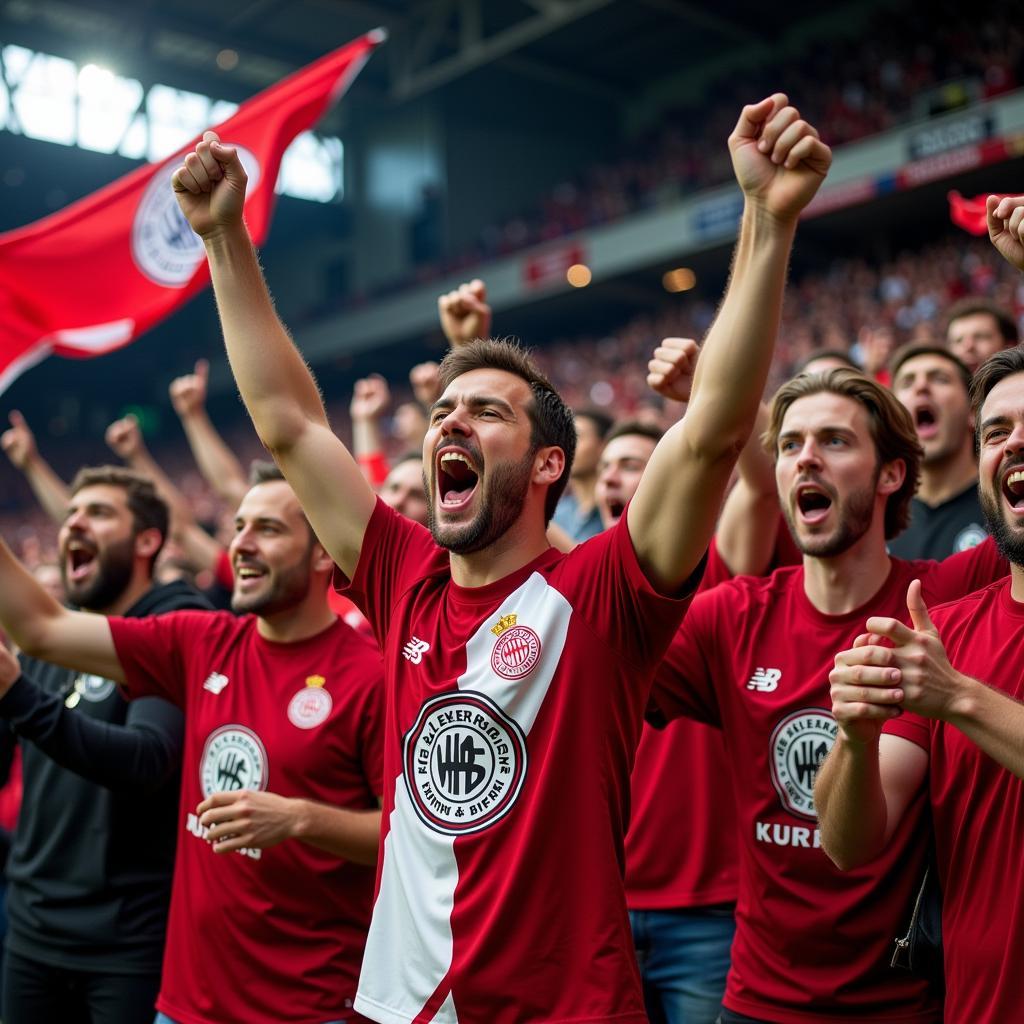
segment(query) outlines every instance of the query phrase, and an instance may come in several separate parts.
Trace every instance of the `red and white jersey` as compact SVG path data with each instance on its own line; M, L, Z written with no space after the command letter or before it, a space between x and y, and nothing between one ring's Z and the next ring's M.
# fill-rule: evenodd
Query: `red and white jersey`
M661 729L645 722L631 779L631 821L626 837L626 897L629 910L659 910L704 907L737 901L738 878L737 823L731 776L721 730L682 716ZM713 540L697 594L732 578Z
M992 1024L1020 1020L1024 1003L1024 979L1013 952L1024 947L1024 879L1017 863L1024 848L1024 783L953 726L907 713L885 726L885 731L910 739L930 753L928 788L943 899L943 931L947 1021ZM1008 694L1018 702L1024 701L1024 664L1020 654L1024 636L1024 605L1014 600L1007 579L931 613L952 665L958 670Z
M736 931L724 1005L738 1013L772 1022L834 1024L851 1020L881 1022L937 1021L941 1015L922 981L889 967L893 939L905 925L922 867L927 834L920 824L923 797L909 810L885 854L869 867L843 873L822 852L812 793L817 771L832 745L838 728L830 710L829 677L836 653L849 648L871 614L906 618L906 593L911 579L921 578L929 602L967 592L1007 571L990 542L941 563L893 561L889 577L878 593L859 609L843 615L824 615L806 598L802 566L780 569L767 578L738 577L696 597L653 685L652 716L689 716L723 728L740 826L740 881Z
M369 524L350 592L364 610L384 648L388 701L386 714L384 836L376 899L355 1008L384 1024L437 1021L446 1024L539 1024L550 1021L646 1023L622 884L624 831L628 820L629 777L652 675L688 603L661 597L650 587L637 562L625 522L564 555L551 548L520 570L488 586L469 589L452 583L448 552L436 546L427 531L378 502Z
M251 789L360 809L374 809L381 791L383 690L380 654L372 643L339 621L308 640L283 645L260 638L254 616L239 618L225 612L178 612L150 618L108 620L131 698L157 694L181 706L185 714L179 838L158 1009L182 1024L223 1024L228 1020L255 1024L313 1024L353 1017L352 1008L372 899L374 871L292 839L267 849L215 854L194 811L212 792Z

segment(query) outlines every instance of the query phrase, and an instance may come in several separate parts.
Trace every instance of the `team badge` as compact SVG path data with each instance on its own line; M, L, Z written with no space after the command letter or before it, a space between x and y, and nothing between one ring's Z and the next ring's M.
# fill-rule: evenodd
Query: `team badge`
M536 666L540 658L542 646L540 639L533 629L517 624L517 615L513 613L502 617L491 630L498 638L492 651L490 661L493 671L507 680L518 680L529 674Z
M403 771L409 795L417 815L428 827L442 833L455 836L482 831L507 815L521 791L527 769L526 741L521 727L485 695L472 691L456 691L439 695L424 703L415 723L404 738Z
M980 544L987 539L988 534L983 527L977 524L971 524L959 532L954 539L953 546L953 552L956 553L970 549Z
M76 677L72 690L65 700L65 705L69 708L74 708L83 700L92 703L98 703L104 701L114 692L116 685L113 681L97 675L82 673Z
M180 155L168 162L154 174L139 203L132 226L131 247L132 257L139 271L156 284L173 288L182 288L190 281L205 255L204 245L192 230L181 211L171 185L171 176L184 157ZM256 157L244 147L237 147L241 161L249 179L248 190L250 195L260 176L260 168Z
M784 806L795 815L817 820L812 791L818 771L835 741L838 727L833 715L825 709L809 708L790 714L777 725L770 740L770 750L772 781Z
M253 731L241 725L226 725L215 730L207 739L200 762L200 781L204 798L215 792L245 790L262 790L266 788L268 779L268 759L263 743Z
M326 721L333 707L333 701L330 693L324 688L326 680L323 676L315 675L307 678L305 686L290 700L287 713L292 724L301 729L312 729Z

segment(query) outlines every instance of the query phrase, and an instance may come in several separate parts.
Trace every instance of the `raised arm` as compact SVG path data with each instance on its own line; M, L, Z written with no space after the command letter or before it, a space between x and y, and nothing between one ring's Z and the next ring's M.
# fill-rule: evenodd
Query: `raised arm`
M65 704L64 696L44 691L22 672L22 666L4 649L0 647L0 717L8 721L15 734L31 742L58 764L93 782L116 791L144 794L154 792L171 779L180 766L184 732L182 712L164 699L145 697L130 703L124 724L107 722L74 711Z
M0 539L0 624L20 649L31 656L75 669L100 675L117 682L124 682L124 674L113 643L108 621L104 616L67 609L50 596L18 561L5 543Z
M9 415L10 428L0 435L0 444L13 465L23 474L42 508L55 523L62 522L68 505L69 491L65 483L39 453L34 435L20 411L14 410Z
M781 513L773 465L761 443L761 436L768 426L768 408L760 403L754 428L737 460L738 478L725 500L715 532L718 553L733 575L764 575L770 569L777 539Z
M200 359L195 364L194 372L174 379L169 388L169 396L181 423L195 461L205 481L231 510L235 509L248 489L247 476L241 464L211 422L206 410L206 402L209 367L208 360Z
M831 152L781 93L744 108L729 141L734 170L745 201L731 276L721 307L702 348L687 414L667 432L652 456L627 514L630 534L641 565L654 586L666 593L675 593L697 565L711 537L732 469L752 430L770 366L779 325L787 265L799 215L817 191L830 165ZM654 385L664 372L656 353L648 380Z
M374 374L369 377L356 381L350 406L350 415L352 423L353 453L369 485L376 490L385 482L389 471L380 422L391 403L390 387L382 376Z
M331 430L315 380L276 314L242 217L247 177L235 149L222 145L214 132L208 132L171 178L182 211L205 245L229 361L237 383L258 434L291 484L317 536L345 574L352 575L376 498L350 452Z
M455 349L467 344L476 339L486 339L491 335L492 311L488 304L485 283L478 278L438 297L439 316L442 330L451 347Z

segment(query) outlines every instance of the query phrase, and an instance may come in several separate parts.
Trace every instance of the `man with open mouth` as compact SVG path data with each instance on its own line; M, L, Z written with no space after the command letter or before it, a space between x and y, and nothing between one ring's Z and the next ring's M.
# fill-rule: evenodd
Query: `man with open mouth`
M906 562L889 557L885 543L905 526L921 452L909 414L887 389L854 370L836 369L824 374L798 376L781 387L773 401L764 446L774 459L778 498L803 562L762 578L740 577L697 595L655 679L649 718L663 722L684 715L722 729L740 824L737 926L721 1019L724 1024L866 1021L913 1024L941 1021L941 1006L924 981L887 968L892 938L903 925L923 863L926 830L920 827L919 800L882 859L845 877L821 855L813 790L815 776L836 735L836 722L829 711L828 676L836 652L850 645L863 626L866 607L900 615L909 581L919 576L935 601L962 595L1007 571L991 541L943 562Z
M441 396L432 409L423 448L430 530L404 520L373 496L349 451L330 430L315 383L273 310L241 217L246 178L236 153L209 133L173 176L182 211L204 241L233 371L260 437L278 462L384 648L388 705L382 850L377 893L355 1009L385 1024L426 1020L529 1024L570 1020L640 1024L646 1020L623 892L622 853L631 767L650 678L688 604L737 453L752 428L777 334L788 257L800 213L818 190L832 154L782 93L744 108L728 143L745 207L730 286L703 348L687 416L665 433L620 524L564 555L550 548L544 533L572 466L575 436L572 412L517 345L483 340L451 352L441 367ZM683 372L654 360L651 379Z
M943 347L918 343L900 349L892 363L893 392L911 414L923 452L920 481L910 507L910 521L907 529L889 543L890 553L904 559L928 558L941 559L982 542L987 534L977 493L977 465L974 450L974 427L969 398L970 373L965 365Z
M22 655L19 665L10 659L0 687L0 758L8 765L15 739L22 743L24 794L7 869L9 926L4 964L3 1019L13 1024L65 1019L85 1019L102 1012L128 1024L149 1024L159 983L171 886L179 773L184 730L181 711L161 698L129 705L110 678ZM182 609L210 609L204 597L183 583L155 585L152 570L168 531L168 508L148 480L118 466L81 469L64 497L65 511L59 533L60 567L67 599L102 624L104 616L151 617Z
M0 620L24 650L78 668L124 705L119 683L135 708L166 707L178 724L177 744L168 751L183 770L159 830L145 788L148 757L117 768L133 786L115 819L127 874L133 852L158 847L168 877L154 894L157 881L136 871L110 916L117 919L123 905L170 896L162 976L157 974L135 1016L118 1013L116 1020L153 1021L155 997L158 1024L221 1024L242 1019L253 1024L353 1024L362 1019L352 1008L371 903L378 834L383 700L379 650L336 616L327 600L334 564L317 540L291 488L272 463L256 464L251 487L238 506L230 554L235 580L230 611L177 611L144 617L98 616L63 608L48 596L0 541ZM64 529L71 594L97 588L101 530L84 530L87 508L102 519L98 496L83 511L75 502ZM25 680L16 679L17 666L0 658L0 714L10 701L24 702ZM101 748L79 755L94 777L113 772L110 753ZM85 817L67 825L67 850L91 848ZM61 1002L36 1015L3 1016L14 1021L62 1020ZM129 966L140 957L132 945L119 956ZM88 681L81 692L81 707L93 699Z
M836 656L830 684L839 737L817 780L824 847L837 864L854 872L883 862L918 802L929 806L942 904L942 933L947 1021L1001 1022L1019 1018L1024 999L1024 975L1006 967L1005 951L1021 947L1024 934L1019 910L1024 900L1024 882L1015 867L1024 842L1024 708L1020 650L1024 632L1024 351L1019 347L995 353L977 370L970 390L976 426L981 504L992 536L1011 566L1009 577L929 613L927 593L915 579L905 597L911 623L873 606L856 642ZM988 233L998 252L1019 270L1024 271L1024 197L987 197Z

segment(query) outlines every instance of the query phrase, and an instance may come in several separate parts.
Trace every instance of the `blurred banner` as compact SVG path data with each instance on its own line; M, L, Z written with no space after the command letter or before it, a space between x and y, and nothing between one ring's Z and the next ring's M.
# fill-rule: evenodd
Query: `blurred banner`
M170 184L171 175L198 138L165 161L140 168L51 216L0 236L0 394L26 369L51 354L86 359L122 347L176 310L209 282L204 247L180 212ZM275 200L275 185L283 153L297 135L310 128L345 91L385 35L377 29L296 72L242 104L234 115L215 127L224 143L238 148L249 179L244 215L254 244L260 245L267 237Z

